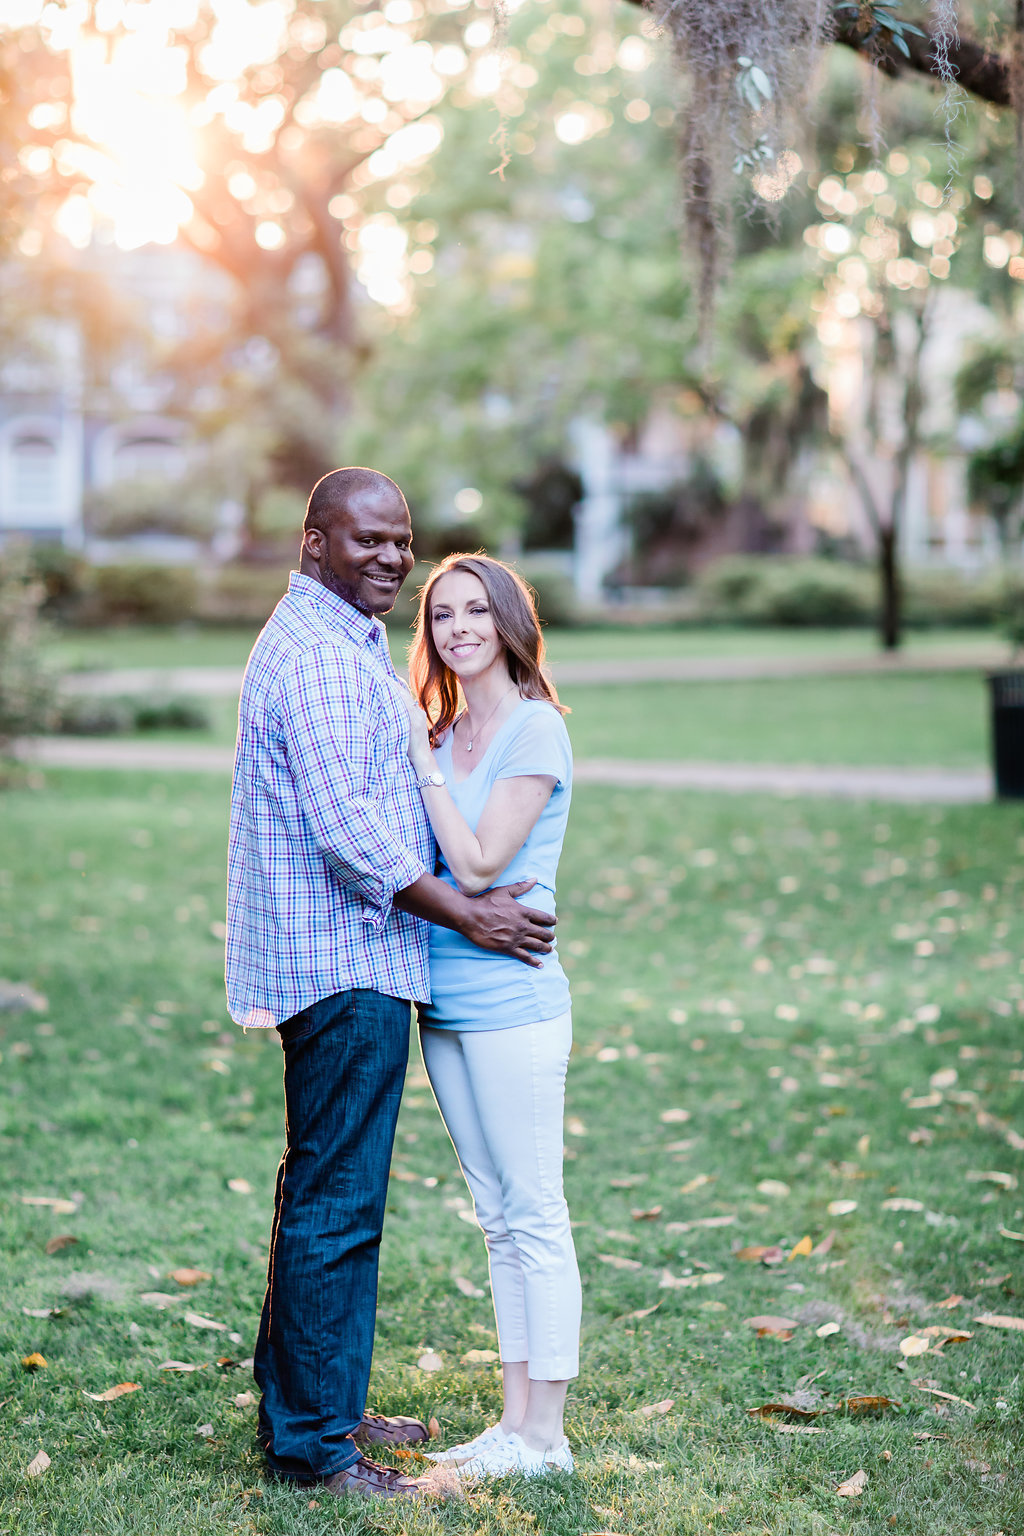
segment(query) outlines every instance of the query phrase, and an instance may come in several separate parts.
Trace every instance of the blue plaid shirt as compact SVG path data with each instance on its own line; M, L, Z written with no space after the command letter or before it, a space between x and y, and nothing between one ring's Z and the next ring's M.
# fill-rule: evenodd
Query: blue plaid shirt
M292 572L288 589L258 639L246 669L241 696L232 795L229 849L226 974L229 1012L243 1026L269 1027L281 1023L315 1001L350 988L369 988L400 998L429 1001L427 924L392 907L393 895L434 867L434 844L406 752L408 719L390 684L394 674L383 626L338 597L317 580Z

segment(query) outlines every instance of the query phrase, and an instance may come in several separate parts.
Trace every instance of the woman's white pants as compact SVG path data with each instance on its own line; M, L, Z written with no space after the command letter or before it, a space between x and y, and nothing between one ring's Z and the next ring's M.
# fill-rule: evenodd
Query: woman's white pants
M578 1375L581 1286L562 1183L564 1086L571 1041L571 1014L507 1029L468 1031L420 1026L424 1063L446 1127L455 1147L487 1245L500 1355L503 1362L527 1362L530 1379L560 1381Z

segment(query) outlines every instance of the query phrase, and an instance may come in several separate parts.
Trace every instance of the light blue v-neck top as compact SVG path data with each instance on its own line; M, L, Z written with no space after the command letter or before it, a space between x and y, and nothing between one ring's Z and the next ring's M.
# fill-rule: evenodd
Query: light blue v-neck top
M554 914L556 873L567 821L571 794L572 758L568 734L559 711L543 700L523 700L503 723L467 779L455 783L452 773L452 733L450 729L434 754L438 769L444 773L452 799L474 832L495 783L500 779L533 775L551 775L557 782L526 842L492 884L499 887L533 876L538 883L519 899L521 903ZM432 1026L472 1030L502 1029L556 1017L570 1009L569 985L554 948L537 969L506 955L481 949L456 932L432 924L429 949L431 1003L418 1006L421 1021ZM456 881L439 851L436 874L454 888Z

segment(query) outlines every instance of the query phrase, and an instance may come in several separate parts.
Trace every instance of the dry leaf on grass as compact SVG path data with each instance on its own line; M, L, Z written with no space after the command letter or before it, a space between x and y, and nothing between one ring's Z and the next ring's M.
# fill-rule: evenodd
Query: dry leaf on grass
M214 1435L214 1427L212 1423L204 1423L196 1428L193 1435L198 1439L212 1439Z
M817 1338L826 1338L835 1335L841 1331L840 1324L834 1321L830 1321L823 1324L815 1330Z
M49 1239L45 1245L45 1251L47 1255L52 1255L70 1246L77 1245L80 1240L77 1236L69 1234L60 1234Z
M140 1384L129 1382L122 1382L111 1387L100 1393L94 1393L83 1390L83 1395L94 1401L101 1402L112 1401L127 1394L141 1390Z
M597 1257L600 1262L607 1264L614 1268L626 1270L639 1270L643 1268L642 1262L611 1254L598 1254Z
M667 1269L663 1269L659 1289L686 1288L694 1288L716 1284L724 1280L724 1274L719 1272L708 1272L696 1275L676 1277Z
M924 1210L924 1204L919 1200L908 1197L892 1197L883 1201L881 1205L882 1210L920 1213Z
M940 1350L945 1344L963 1342L973 1338L973 1334L967 1331L950 1328L944 1325L931 1325L918 1331L921 1335L934 1340L933 1349Z
M436 1352L428 1351L419 1357L416 1363L418 1369L426 1373L433 1373L444 1369L444 1361Z
M212 1278L210 1273L192 1267L182 1267L170 1272L169 1277L173 1279L183 1287L192 1286Z
M469 1349L460 1358L462 1364L489 1364L495 1362L500 1358L495 1350L487 1349Z
M656 1403L644 1406L636 1410L638 1415L647 1418L664 1415L670 1412L674 1405L675 1399L665 1399Z
M227 1325L192 1311L186 1311L183 1315L185 1321L200 1329L222 1332L227 1332Z
M709 1175L702 1173L696 1175L689 1180L680 1188L680 1192L684 1195L688 1195L703 1187L712 1181Z
M775 1417L795 1419L799 1421L809 1420L817 1417L828 1410L821 1408L803 1408L783 1401L778 1402L770 1402L748 1410L748 1415L768 1419Z
M899 1347L901 1354L906 1358L912 1357L926 1353L932 1348L932 1340L921 1334L912 1334L900 1340Z
M835 1216L841 1216L851 1214L858 1208L858 1201L850 1199L838 1199L830 1202L827 1207L828 1214Z
M45 1318L56 1317L62 1315L64 1309L51 1307L43 1308L30 1308L22 1306L22 1311L24 1315L36 1318Z
M665 1231L671 1233L683 1233L699 1229L709 1229L722 1227L734 1224L737 1219L735 1212L721 1215L697 1218L687 1221L670 1222L666 1224Z
M976 1405L954 1394L948 1393L932 1386L923 1379L916 1379L912 1381L912 1385L930 1395L946 1401L953 1402L976 1411Z
M666 1110L661 1113L659 1117L661 1123L667 1124L686 1123L691 1117L691 1112L683 1108L674 1107Z
M227 1188L233 1192L240 1194L247 1195L253 1193L253 1188L249 1181L243 1178L234 1178L227 1181Z
M743 1320L744 1325L754 1329L758 1337L777 1337L784 1341L791 1339L795 1330L799 1325L797 1320L781 1316L771 1315L757 1315Z
M51 1459L44 1450L40 1450L27 1466L25 1470L28 1477L37 1477L46 1471L51 1466Z
M937 1440L949 1440L951 1437L947 1434L935 1433L924 1431L919 1431L914 1433L913 1437L916 1441Z
M647 1174L637 1174L639 1175L625 1176L609 1180L610 1187L618 1189L631 1189L646 1181Z
M790 1186L783 1181L775 1179L763 1179L756 1186L758 1193L774 1198L784 1198L790 1194Z
M176 1360L169 1360L162 1363L157 1369L182 1373L189 1373L201 1370L207 1368L205 1363L196 1364L184 1362Z
M660 1204L646 1209L638 1208L631 1209L631 1216L634 1221L652 1221L657 1219L662 1215L663 1208Z
M1001 1226L998 1230L1000 1236L1013 1241L1024 1242L1024 1232L1014 1231Z
M961 1294L953 1293L942 1300L932 1304L932 1310L951 1310L960 1305L964 1298Z
M162 1310L178 1304L179 1297L173 1294L157 1292L145 1292L140 1294L139 1300Z
M970 1182L979 1182L990 1183L1009 1191L1015 1190L1018 1186L1018 1181L1015 1175L1009 1172L972 1170L967 1172L966 1179Z
M30 1371L34 1371L41 1368L47 1368L47 1362L40 1352L33 1352L22 1358L21 1362L23 1369Z
M822 1427L803 1424L781 1423L770 1418L766 1421L777 1433L786 1434L826 1434L827 1430Z
M833 1246L836 1239L837 1233L836 1229L830 1229L827 1235L817 1243L811 1252L811 1257L822 1257L828 1254Z
M428 1421L427 1429L431 1438L436 1438L440 1436L441 1432L441 1427L439 1422L433 1415Z
M478 1287L470 1280L462 1276L456 1276L454 1279L454 1284L461 1294L469 1298L478 1299L484 1296L484 1291Z
M990 1327L1024 1332L1024 1318L1002 1314L984 1313L973 1318L975 1322Z
M862 1469L856 1472L837 1487L836 1492L837 1496L847 1498L860 1496L864 1491L868 1478L867 1472Z
M902 1406L901 1401L884 1396L869 1396L855 1395L837 1403L837 1411L845 1411L853 1415L861 1415L884 1412L890 1408L897 1408Z
M648 1307L636 1310L624 1315L621 1320L641 1320L649 1316L656 1311L662 1303L658 1302Z
M795 1257L809 1256L813 1249L813 1243L810 1235L805 1235L799 1242L794 1245L787 1257L787 1261L792 1261Z
M44 1196L21 1196L21 1203L31 1206L42 1207L49 1207L55 1215L68 1215L73 1214L78 1210L78 1206L74 1200Z

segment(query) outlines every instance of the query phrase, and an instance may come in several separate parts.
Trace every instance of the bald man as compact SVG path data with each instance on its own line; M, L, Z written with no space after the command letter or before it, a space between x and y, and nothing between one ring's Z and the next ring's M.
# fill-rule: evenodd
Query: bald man
M532 880L468 899L434 876L434 845L406 749L408 717L393 688L395 675L380 617L390 610L413 564L410 512L398 485L377 470L356 467L334 470L313 487L305 519L299 570L255 644L243 682L232 793L228 893L227 984L230 1015L245 1027L277 1028L284 1051L286 1147L278 1173L267 1287L253 1369L262 1393L258 1433L272 1474L305 1486L381 1499L419 1499L420 1485L363 1455L365 1445L415 1443L428 1438L422 1422L365 1413L375 1320L378 1260L393 1140L407 1061L410 1001L428 1001L427 922L455 929L483 948L506 952L531 965L550 950L552 917L516 902Z

